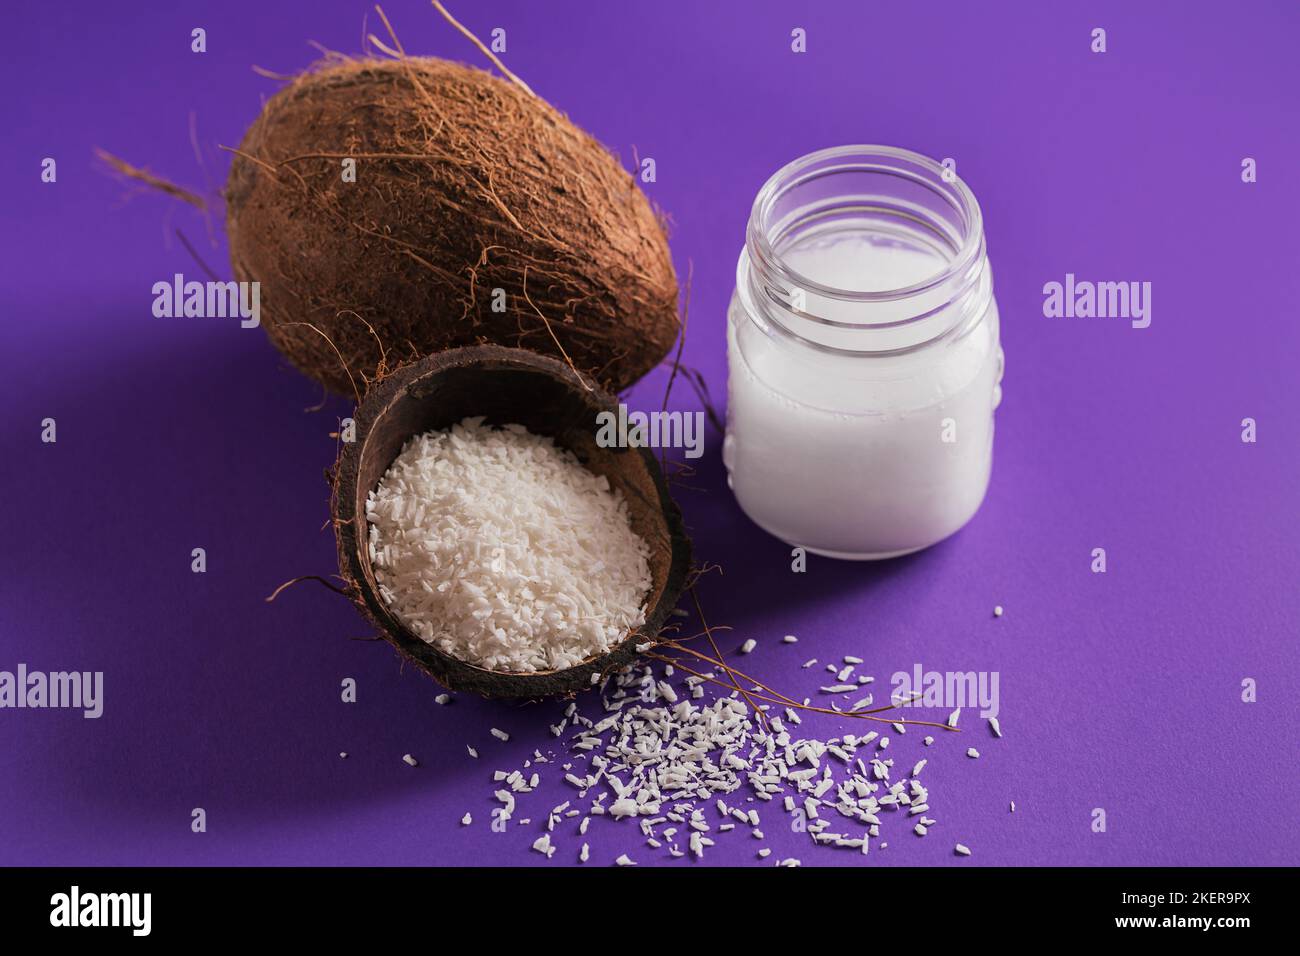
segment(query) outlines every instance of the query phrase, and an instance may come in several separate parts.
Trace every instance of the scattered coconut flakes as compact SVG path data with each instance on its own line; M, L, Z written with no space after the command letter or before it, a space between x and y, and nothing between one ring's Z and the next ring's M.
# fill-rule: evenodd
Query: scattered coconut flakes
M762 725L738 691L707 703L671 699L652 667L626 667L609 675L599 698L605 714L595 721L577 713L575 703L566 704L563 740L587 769L574 771L574 761L565 762L566 780L588 804L584 812L575 808L566 814L583 816L577 831L584 834L593 815L636 820L645 846L666 850L669 857L702 856L715 842L706 834L728 832L736 825L728 822L713 830L700 808L717 802L720 813L750 826L753 838L763 840L755 810L740 811L734 803L764 801L801 811L810 837L818 846L867 849L870 839L878 839L882 812L907 807L913 826L933 827L934 821L921 814L929 808L927 791L916 779L888 781L893 760L872 759L869 769L859 754L880 736L876 732L825 739L796 738L774 714ZM854 820L867 829L862 839L836 832L832 821ZM529 782L517 771L507 776L511 789L524 794L539 784L535 773ZM568 801L546 815L547 833L555 830ZM515 808L509 791L497 791L511 801L494 815L509 818ZM685 849L671 840L684 827L689 842ZM534 760L540 764L557 758L534 751ZM913 779L924 761L913 766ZM658 832L664 822L675 824Z
M757 645L757 641L752 638L747 640L741 645L740 652L743 654L748 654L752 652Z
M619 856L615 861L618 866L633 866L638 865L625 853Z
M994 607L993 613L995 617L1001 617L1003 614L1003 608L1000 604Z
M798 637L794 635L785 635L783 638L783 643L789 644L793 644L798 642Z
M924 745L929 746L933 744L934 740L932 736L927 735L924 739Z
M549 859L554 856L557 848L552 845L549 833L545 833L532 843L532 849L544 855Z
M816 658L812 658L805 662L802 666L802 668L806 669L811 667L817 664L818 660Z
M347 752L339 752L339 757L343 759L346 759L348 755Z
M453 699L450 694L444 693L440 693L435 698L435 702L441 705L447 705L451 703Z
M461 819L461 823L463 826L467 826L471 825L473 821L471 813L466 812Z
M973 759L979 758L980 754L978 750L974 747L970 747L967 751L967 756Z
M989 725L994 735L1000 738L1002 734L999 721L996 717L989 717L988 720Z
M955 846L955 853L964 856L970 856L971 852L969 848L962 844L958 843Z
M470 745L466 745L467 753L473 758L477 759L479 755L476 749Z
M497 728L493 727L490 731L493 736L504 742L508 741L511 737L508 733Z
M412 767L418 766L418 762L409 752L403 756L402 760L407 764Z
M951 728L956 728L957 726L961 711L962 708L959 707L951 712L947 720L947 726Z

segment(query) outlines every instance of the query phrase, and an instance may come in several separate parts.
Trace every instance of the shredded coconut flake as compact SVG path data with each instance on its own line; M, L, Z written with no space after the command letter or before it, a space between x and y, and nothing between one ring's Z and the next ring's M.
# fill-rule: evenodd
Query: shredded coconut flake
M480 418L468 418L448 430L428 432L410 439L368 499L369 544L381 595L406 626L425 641L458 658L492 670L515 672L562 669L606 651L645 621L645 600L651 584L648 545L631 529L626 503L608 480L585 469L572 454L519 425L491 428Z
M885 751L885 738L875 731L822 738L798 736L774 709L763 722L738 691L704 702L680 692L685 687L699 689L700 678L673 675L666 667L628 666L608 674L586 715L575 702L565 703L558 746L567 748L570 759L534 751L532 764L559 763L555 779L567 798L544 814L545 840L537 840L532 849L550 856L557 840L568 834L584 837L593 816L605 818L657 857L703 859L718 840L734 840L746 833L759 842L758 858L776 862L760 827L760 804L767 824L806 833L815 847L848 849L863 854L889 846L879 839L889 816L920 837L933 830L930 790L918 779L928 761L897 761L886 755L912 743L905 736ZM518 770L493 774L501 806L493 812L494 820L513 818L515 795L537 790L541 777ZM577 857L586 863L591 853L583 843ZM776 865L797 865L797 858L786 858ZM620 865L636 865L625 853Z

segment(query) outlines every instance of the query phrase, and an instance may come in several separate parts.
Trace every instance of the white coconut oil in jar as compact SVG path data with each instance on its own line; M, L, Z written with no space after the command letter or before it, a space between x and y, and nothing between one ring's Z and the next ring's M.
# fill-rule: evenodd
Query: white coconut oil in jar
M930 546L960 529L977 511L987 489L1003 360L979 206L968 187L937 162L913 152L888 147L847 146L809 154L775 173L755 199L729 311L727 432L723 452L731 486L744 512L762 528L789 543L833 558L886 559Z

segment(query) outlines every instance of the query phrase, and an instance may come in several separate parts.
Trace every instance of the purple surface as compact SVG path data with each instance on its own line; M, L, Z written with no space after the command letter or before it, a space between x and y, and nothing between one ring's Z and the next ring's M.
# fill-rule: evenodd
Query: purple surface
M917 557L875 566L813 559L806 575L790 574L788 548L749 525L726 490L716 434L682 502L700 559L723 566L699 588L712 623L733 626L725 646L760 641L745 665L790 694L805 695L829 675L798 663L858 653L881 687L896 669L998 670L1004 740L993 740L980 722L925 749L914 730L890 749L903 765L925 755L937 827L924 840L887 818L884 853L819 852L767 811L767 846L810 864L1297 864L1296 664L1300 437L1295 396L1297 261L1296 8L1290 4L927 5L827 3L799 13L782 4L517 4L455 5L478 35L506 27L511 68L623 157L654 156L659 179L646 190L672 217L675 260L694 269L686 360L725 395L724 312L750 201L767 174L802 152L847 142L880 142L953 158L983 204L1008 357L991 492L976 519L957 537ZM222 183L226 156L275 84L248 69L299 70L314 55L306 40L356 53L369 8L363 1L278 6L240 1L142 9L86 4L15 7L4 63L4 322L0 324L6 548L0 558L0 668L104 670L105 713L0 710L0 864L474 863L556 865L576 859L575 820L561 826L552 863L527 850L540 825L490 831L491 773L548 746L558 705L434 704L435 686L375 642L345 602L308 583L268 605L262 599L286 577L335 570L323 472L342 400L304 414L321 396L255 332L223 320L153 319L151 284L197 268L174 234L178 227L224 275L225 249L193 211L108 177L91 157L97 145L187 184ZM1116 320L1044 319L1041 287L1064 276L1153 282L1153 325L1139 332ZM425 2L385 4L407 50L482 62ZM660 860L628 825L594 821L593 863ZM553 767L519 813L536 819L571 793ZM739 831L721 838L704 863L751 863L758 843ZM635 405L658 408L665 378L657 372L633 393ZM209 53L189 53L191 27L208 29ZM808 54L788 52L792 27L808 29ZM1107 28L1109 53L1088 52L1092 27ZM1089 573L1092 548L1108 549L1108 574ZM207 548L209 572L190 573L190 549ZM190 808L207 809L208 833L190 833ZM44 156L58 159L57 184L38 181ZM57 418L58 444L41 444L40 421ZM1244 156L1258 159L1259 183L1240 182ZM1245 416L1259 421L1258 444L1238 439ZM343 678L358 680L359 702L339 702ZM1094 807L1107 810L1107 833L1090 831ZM1246 677L1258 681L1258 703L1240 701ZM699 407L680 381L672 405ZM828 736L836 725L811 718L803 728ZM193 115L206 173L189 143Z

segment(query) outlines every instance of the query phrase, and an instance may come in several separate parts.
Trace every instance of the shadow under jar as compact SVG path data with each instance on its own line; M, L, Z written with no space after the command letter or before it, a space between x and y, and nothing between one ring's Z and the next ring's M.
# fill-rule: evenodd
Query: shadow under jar
M987 490L1003 364L998 319L978 202L966 185L940 163L911 151L879 146L846 146L808 154L776 172L755 198L729 310L727 431L723 452L731 486L743 511L758 525L788 543L832 558L887 559L924 548L956 532L975 514Z

